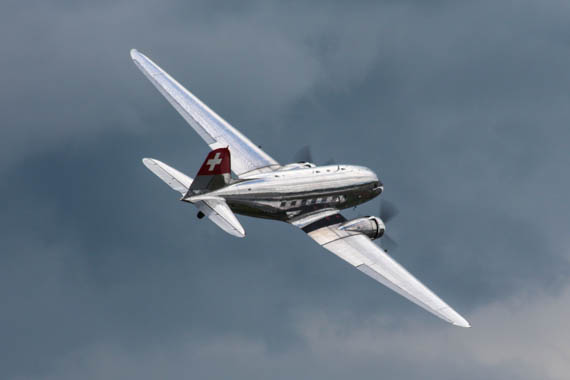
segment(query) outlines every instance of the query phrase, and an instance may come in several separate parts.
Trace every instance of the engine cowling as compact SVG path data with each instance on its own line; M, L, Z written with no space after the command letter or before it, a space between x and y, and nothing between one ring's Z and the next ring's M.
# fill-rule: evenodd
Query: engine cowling
M349 231L358 232L364 234L373 240L380 238L384 234L385 230L385 226L381 219L377 217L373 216L368 216L350 220L340 225L338 229Z

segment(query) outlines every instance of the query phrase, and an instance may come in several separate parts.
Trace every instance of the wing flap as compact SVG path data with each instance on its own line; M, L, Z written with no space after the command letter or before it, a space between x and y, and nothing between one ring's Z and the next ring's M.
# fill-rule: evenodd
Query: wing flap
M146 56L133 49L131 52L131 56L136 65L157 89L193 128L212 149L229 147L232 155L232 171L238 176L248 173L255 173L277 169L281 165L218 115Z

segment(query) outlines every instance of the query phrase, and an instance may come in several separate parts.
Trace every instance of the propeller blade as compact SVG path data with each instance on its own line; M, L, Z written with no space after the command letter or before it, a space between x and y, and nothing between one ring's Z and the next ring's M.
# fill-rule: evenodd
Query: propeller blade
M299 151L295 154L294 161L297 162L312 162L312 157L311 150L310 146L307 145L299 149Z
M382 220L386 223L390 220L394 218L399 212L396 206L391 202L385 200L381 200L380 209L379 215Z
M327 160L324 164L325 165L335 165L337 164L336 160L332 159Z
M386 252L389 251L391 251L397 248L398 246L397 242L390 237L390 236L385 233L381 238L382 247L384 248Z

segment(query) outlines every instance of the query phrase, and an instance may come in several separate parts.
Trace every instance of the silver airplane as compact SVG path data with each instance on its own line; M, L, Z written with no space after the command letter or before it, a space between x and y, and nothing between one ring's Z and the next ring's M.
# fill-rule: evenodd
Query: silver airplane
M348 165L336 165L318 166L308 161L281 165L213 111L146 56L133 49L130 54L134 62L143 73L209 146L211 150L194 179L156 159L144 158L143 162L146 167L173 189L182 195L181 200L193 204L198 210L198 218L206 216L221 229L234 236L245 237L245 232L235 214L283 221L301 229L317 243L369 276L445 321L460 327L471 327L466 320L400 265L373 241L383 236L386 229L384 222L379 217L371 216L347 220L339 211L373 199L382 193L383 185L374 172L365 167Z

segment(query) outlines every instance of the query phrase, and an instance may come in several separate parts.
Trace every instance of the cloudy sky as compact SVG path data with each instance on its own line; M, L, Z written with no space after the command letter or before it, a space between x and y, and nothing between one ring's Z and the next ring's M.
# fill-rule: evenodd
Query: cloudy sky
M0 227L0 378L5 379L292 379L380 378L385 379L566 379L570 369L570 233L569 173L570 155L570 2L561 0L475 1L190 1L168 0L114 1L7 1L0 4L0 112L3 120L0 132ZM128 57L131 47L145 53L281 163L290 162L299 148L311 144L317 163L329 160L365 165L376 171L386 186L383 196L399 205L401 213L390 227L400 246L393 256L471 322L471 330L452 327L379 285L319 247L300 232L285 224L241 217L248 238L236 240L205 220L197 221L194 210L142 166L141 157L156 157L193 176L207 152L207 146L147 81ZM378 199L348 213L353 216L378 213Z

